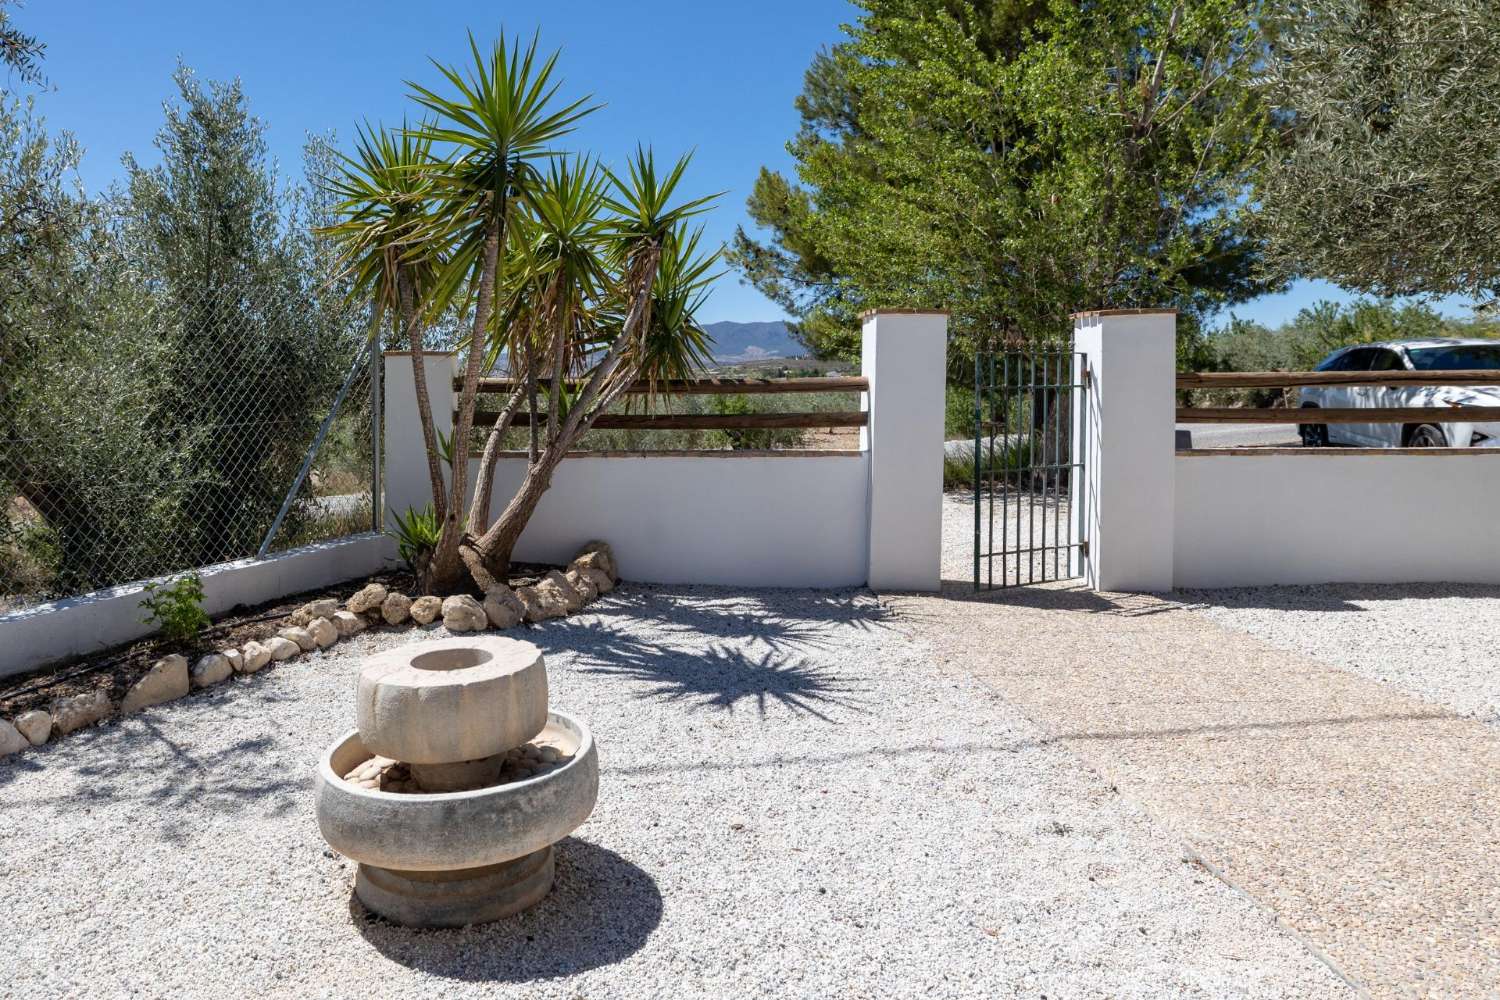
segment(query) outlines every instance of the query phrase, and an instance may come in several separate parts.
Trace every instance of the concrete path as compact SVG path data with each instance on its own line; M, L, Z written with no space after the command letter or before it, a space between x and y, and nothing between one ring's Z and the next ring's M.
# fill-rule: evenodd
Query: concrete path
M974 596L966 584L953 582L941 596L893 596L892 606L939 651L945 669L981 679L1182 836L1210 868L1272 910L1347 978L1376 997L1495 997L1500 989L1500 730L1299 654L1277 649L1173 603L1149 597L1094 594L1067 584ZM953 566L945 575L961 580L967 555L962 544L969 507L950 502Z

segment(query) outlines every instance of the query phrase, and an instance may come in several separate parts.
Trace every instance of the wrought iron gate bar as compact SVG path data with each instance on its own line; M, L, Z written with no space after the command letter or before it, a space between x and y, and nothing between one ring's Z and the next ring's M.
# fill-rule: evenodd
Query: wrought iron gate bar
M1009 347L975 357L974 450L974 584L977 589L992 589L1068 578L1075 570L1074 552L1086 553L1081 510L1073 503L1075 483L1081 483L1085 457L1074 448L1072 414L1086 415L1087 374L1083 358L1067 343Z

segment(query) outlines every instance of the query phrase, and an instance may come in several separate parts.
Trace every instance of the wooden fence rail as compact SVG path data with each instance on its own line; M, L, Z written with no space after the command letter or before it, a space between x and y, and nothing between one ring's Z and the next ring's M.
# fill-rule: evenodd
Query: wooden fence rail
M778 393L863 392L869 389L868 379L862 376L837 376L775 379L737 378L711 378L662 380L652 385L643 381L634 382L625 392L633 394L646 394L652 392L664 395L722 395ZM478 391L483 394L508 394L518 385L515 380L504 378L487 378L480 381ZM454 378L454 390L462 390L462 378ZM541 379L539 386L550 387L550 379ZM568 385L575 389L580 383L569 379Z
M861 411L826 411L741 414L603 414L594 421L593 428L603 430L721 430L861 427L866 425L869 413ZM524 412L516 413L512 426L525 427L530 425L529 415ZM479 430L487 420L493 422L495 413L480 413L475 415ZM545 423L547 414L538 414L538 423Z

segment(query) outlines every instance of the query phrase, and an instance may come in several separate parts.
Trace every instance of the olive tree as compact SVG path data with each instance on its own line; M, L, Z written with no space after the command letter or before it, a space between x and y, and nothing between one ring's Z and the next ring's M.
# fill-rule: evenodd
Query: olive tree
M1500 7L1491 0L1433 0L1421 3L1391 3L1380 0L1286 0L1268 22L1273 54L1267 77L1287 139L1282 154L1268 166L1257 194L1270 241L1269 264L1283 276L1323 277L1345 287L1382 296L1460 293L1493 300L1500 292L1500 63Z

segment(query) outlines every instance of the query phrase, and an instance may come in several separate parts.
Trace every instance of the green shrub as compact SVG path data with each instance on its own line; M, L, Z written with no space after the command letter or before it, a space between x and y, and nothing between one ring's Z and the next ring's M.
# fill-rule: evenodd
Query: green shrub
M974 390L970 387L949 384L946 389L945 402L945 438L949 440L960 439L971 439L974 435L975 416L974 407Z
M195 574L186 574L169 583L147 583L144 589L147 595L138 605L149 612L142 622L156 627L164 638L174 642L185 642L192 639L211 623L202 607L203 591L200 578Z
M1012 489L1023 489L1024 470L1028 468L1032 460L1030 442L1018 441L1009 447L997 449L993 456L993 471L997 489L1005 480L1008 473ZM975 480L975 469L972 457L964 456L944 455L944 489L973 488ZM987 449L982 448L979 472L982 480L987 484L991 470L991 458Z
M713 440L721 440L732 450L768 450L776 448L794 448L802 446L805 441L805 432L800 429L762 429L741 428L713 432ZM745 395L712 396L709 409L711 413L724 415L743 416L767 411L756 409Z
M399 557L417 574L419 566L424 565L430 555L437 548L442 526L431 503L421 510L410 508L403 514L395 514L396 528L388 533L397 541Z

